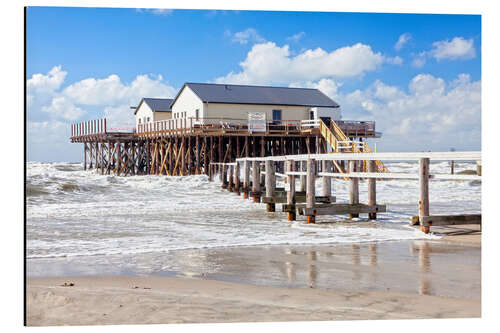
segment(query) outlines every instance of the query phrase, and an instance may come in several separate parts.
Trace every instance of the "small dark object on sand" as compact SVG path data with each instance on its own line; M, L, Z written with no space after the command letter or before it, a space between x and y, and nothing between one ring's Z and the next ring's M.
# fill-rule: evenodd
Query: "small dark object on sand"
M70 282L70 283L65 282L65 283L60 286L66 287L70 286L74 286L74 283Z

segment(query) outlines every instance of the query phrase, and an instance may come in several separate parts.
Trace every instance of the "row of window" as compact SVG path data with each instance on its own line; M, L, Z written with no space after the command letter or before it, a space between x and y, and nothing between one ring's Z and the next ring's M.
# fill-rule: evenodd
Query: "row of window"
M150 117L144 117L143 120L144 123L150 122ZM138 124L141 124L141 120L143 119L139 118L138 119Z
M173 117L174 119L187 118L187 113L185 110L184 112L176 113L173 114ZM198 120L199 120L199 109L196 109L195 112L195 119Z

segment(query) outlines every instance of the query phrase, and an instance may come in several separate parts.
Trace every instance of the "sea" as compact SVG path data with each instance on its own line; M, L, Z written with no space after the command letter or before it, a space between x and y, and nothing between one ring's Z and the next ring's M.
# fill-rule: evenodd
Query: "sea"
M111 257L120 273L128 269L144 274L157 270L163 256L180 250L233 248L238 247L288 245L347 244L441 238L439 234L432 233L428 235L409 225L411 216L418 215L418 200L419 192L417 180L389 180L377 182L377 203L387 205L387 212L378 214L376 221L369 221L366 216L350 220L345 216L319 216L316 224L306 224L304 216L297 216L297 221L289 222L278 203L275 213L267 213L264 204L258 204L222 189L218 177L211 183L206 175L176 177L151 175L127 176L102 175L94 170L84 171L81 163L58 162L54 163L28 162L26 182L26 257L28 265L50 259L52 263L59 258L83 260L88 263L107 265ZM481 182L460 180L448 181L435 180L430 183L430 214L481 213ZM338 202L348 202L349 185L347 181L335 179L331 187ZM390 172L417 173L418 163L410 162L386 162ZM37 276L50 275L50 265L31 265L30 275ZM449 162L431 162L430 173L449 173ZM455 162L455 172L475 169L475 162ZM367 202L367 181L360 181L360 203ZM316 183L317 194L321 192L321 180Z

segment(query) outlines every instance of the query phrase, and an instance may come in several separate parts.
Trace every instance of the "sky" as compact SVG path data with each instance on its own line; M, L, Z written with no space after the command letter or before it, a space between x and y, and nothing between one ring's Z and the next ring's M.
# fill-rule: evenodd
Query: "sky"
M69 144L70 123L105 117L112 123L134 123L132 106L137 105L142 97L173 97L185 82L208 82L318 88L341 105L343 120L376 120L377 131L383 132L383 138L376 140L378 151L418 151L481 150L481 15L380 14L368 13L238 11L94 8L28 7L26 16L27 120L27 157L29 161L82 161L83 151L81 144Z

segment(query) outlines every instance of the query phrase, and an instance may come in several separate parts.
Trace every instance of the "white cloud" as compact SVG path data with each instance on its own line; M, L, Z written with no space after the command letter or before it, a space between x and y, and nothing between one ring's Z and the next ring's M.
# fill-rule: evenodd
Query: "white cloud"
M338 94L338 90L343 84L330 79L325 78L318 81L296 82L290 84L289 87L304 88L313 88L319 90L331 98L335 99Z
M289 40L294 42L298 42L301 38L305 36L305 32L301 31L303 32L300 32L291 36L287 37L286 40Z
M77 145L68 146L70 123L82 119L86 114L88 118L96 118L107 117L110 125L131 128L130 123L134 122L133 111L129 107L138 103L142 97L173 97L177 90L164 82L161 75L138 75L131 83L123 83L118 75L110 75L104 78L89 78L76 82L62 89L67 72L62 70L60 66L56 66L46 74L35 74L27 81L27 95L28 99L27 110L28 122L27 133L29 145L28 151L30 160L64 160L73 159L75 149ZM59 156L57 159L52 151L58 148Z
M413 66L417 68L421 68L425 65L426 61L426 52L422 52L415 56L412 62L412 66Z
M246 59L240 63L241 72L231 72L225 76L217 78L215 82L224 83L263 84L280 84L294 82L312 81L328 77L353 77L362 75L367 72L375 70L385 62L398 62L398 59L384 57L381 53L374 53L370 46L359 43L341 48L328 52L320 48L304 50L296 56L291 56L289 46L285 45L281 47L272 42L268 42L254 45L247 55Z
M403 63L403 59L401 57L397 56L393 57L386 57L384 61L390 64L397 65L401 65Z
M404 33L399 36L398 40L394 46L395 50L400 51L404 46L411 38L411 34L409 33Z
M451 41L447 40L439 41L433 43L434 48L430 52L431 56L438 60L447 59L470 59L475 57L475 53L474 42L472 38L467 40L462 37L454 37Z
M448 83L441 79L428 74L419 74L410 81L406 92L394 86L387 85L378 80L365 90L357 90L349 94L340 94L337 100L343 109L345 119L376 120L378 130L385 133L381 142L385 150L447 150L451 147L462 147L462 149L480 149L481 139L481 81L472 82L468 74L461 74L454 80Z
M68 120L76 120L82 117L86 112L80 108L76 106L67 98L63 96L57 96L52 99L50 105L42 106L42 111L50 114L56 118L62 118Z
M257 31L253 28L247 28L247 29L233 34L228 30L225 31L226 36L231 36L231 40L236 43L245 44L252 42L261 43L265 41L265 39L259 35Z
M167 85L162 82L163 79L161 75L156 77L145 75L138 75L129 85L122 83L118 75L113 74L103 79L90 78L79 81L65 88L61 93L68 97L77 104L88 105L115 106L124 103L131 105L137 104L142 97L171 97L175 95L176 91L172 86Z

